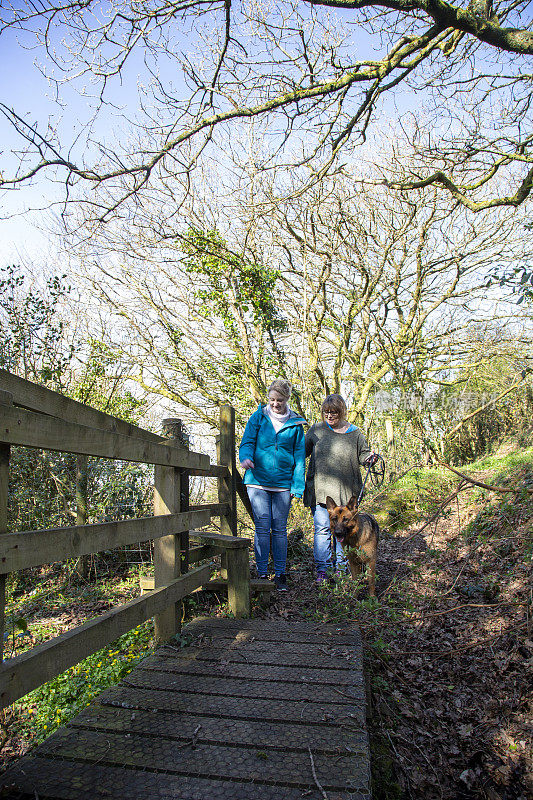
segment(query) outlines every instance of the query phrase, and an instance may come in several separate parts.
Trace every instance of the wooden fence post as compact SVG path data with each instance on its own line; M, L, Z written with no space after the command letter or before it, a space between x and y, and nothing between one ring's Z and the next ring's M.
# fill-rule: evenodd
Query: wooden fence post
M190 478L189 473L186 469L181 469L180 486L180 509L182 513L190 510ZM180 542L181 574L185 573L189 571L189 549L190 545L189 536L189 530L180 532ZM180 420L180 440L183 447L189 450L189 438L187 433L186 435ZM176 435L179 433L176 427Z
M178 513L181 511L182 494L182 469L156 465L154 471L154 515ZM154 579L156 589L165 586L181 574L181 534L172 534L154 541ZM173 604L155 617L155 639L159 642L167 640L180 631L182 606L181 601ZM163 423L163 434L170 439L169 444L182 447L181 440L182 427L181 420L167 418Z
M76 510L76 525L86 525L88 516L87 511L88 491L87 493L88 481L88 455L78 455L76 458L76 479L75 488ZM88 575L90 556L80 556L77 561L76 566L76 572L79 578L86 579Z
M221 405L220 410L220 434L217 440L217 459L219 464L227 467L230 473L228 477L220 478L218 482L218 498L220 503L225 503L229 505L228 513L220 517L220 533L226 535L237 536L237 505L235 419L235 409L230 405ZM250 580L248 547L225 550L222 559L221 575L227 579L229 606L235 617L247 617L250 613Z
M233 536L237 535L236 481L235 474L236 470L235 455L235 409L229 404L220 406L220 434L217 441L217 464L227 466L230 476L218 479L218 498L220 503L225 503L229 505L229 513L220 517L220 530L221 534Z
M241 547L233 549L226 550L227 560L227 572L228 602L231 610L236 618L248 617L250 614L250 581L249 558L248 547Z
M220 577L226 581L228 576L227 571L227 560L226 551L224 550L221 554L221 562ZM222 496L226 496L225 491L225 487L222 483L220 477L217 482L218 484L218 502L223 502L220 498ZM217 458L217 464L221 464L220 457L220 433L215 437ZM222 534L223 523L223 519L221 515L220 520L220 531Z
M10 444L0 443L0 535L7 533L8 490L9 482ZM3 574L0 577L0 664L3 660L4 646L5 618L5 605L6 597L5 592L7 575ZM0 406L13 406L13 396L6 392L0 391Z

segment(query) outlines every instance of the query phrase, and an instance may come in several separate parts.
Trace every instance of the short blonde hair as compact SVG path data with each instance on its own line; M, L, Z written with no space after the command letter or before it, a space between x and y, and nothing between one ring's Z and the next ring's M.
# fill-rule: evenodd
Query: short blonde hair
M287 400L289 400L291 395L292 389L292 384L288 380L282 379L275 379L268 388L267 393L267 397L271 391L276 391L281 395Z
M331 394L326 397L322 404L321 409L322 418L324 422L324 413L327 411L335 412L338 414L341 421L347 418L347 406L345 401L341 395L337 394Z

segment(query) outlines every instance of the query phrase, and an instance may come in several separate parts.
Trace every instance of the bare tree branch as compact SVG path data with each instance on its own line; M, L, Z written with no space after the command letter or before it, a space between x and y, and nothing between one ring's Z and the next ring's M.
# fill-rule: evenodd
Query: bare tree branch
M232 8L230 0L187 0L181 2L113 0L104 8L97 0L43 1L36 6L11 0L0 8L0 36L16 33L30 53L35 48L62 103L62 88L68 81L85 92L92 87L92 115L108 113L117 100L112 99L113 86L125 76L128 63L139 53L146 67L138 114L131 111L127 125L138 132L138 140L87 138L68 144L59 119L39 120L4 102L0 111L20 138L22 149L13 152L0 171L0 188L18 187L45 174L64 174L69 200L83 198L83 183L91 186L94 199L85 203L99 221L107 221L132 200L147 196L156 182L178 172L189 179L201 160L222 149L219 132L265 119L269 121L261 169L306 167L292 193L296 197L339 167L339 156L366 142L373 123L379 124L387 97L397 99L399 90L422 92L441 120L448 114L456 123L449 135L442 124L435 125L426 145L411 138L420 163L383 176L384 185L403 192L436 187L475 213L500 206L518 207L529 199L533 178L530 126L531 84L528 72L533 46L528 2L500 0L494 15L479 3L462 4L430 0L283 0L272 9L244 3ZM368 45L359 46L357 31L364 31Z

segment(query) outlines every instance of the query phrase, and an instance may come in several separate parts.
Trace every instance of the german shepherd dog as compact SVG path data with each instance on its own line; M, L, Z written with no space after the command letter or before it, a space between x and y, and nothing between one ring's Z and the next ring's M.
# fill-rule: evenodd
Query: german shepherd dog
M375 596L375 578L377 551L379 536L379 524L372 515L358 512L357 496L353 495L345 506L337 506L334 500L328 496L325 503L329 513L331 531L345 550L352 578L356 579L364 565L367 569L370 596Z

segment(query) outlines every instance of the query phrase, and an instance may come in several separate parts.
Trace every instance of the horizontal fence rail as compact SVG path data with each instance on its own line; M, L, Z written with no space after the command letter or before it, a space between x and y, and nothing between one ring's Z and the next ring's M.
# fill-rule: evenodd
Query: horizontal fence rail
M5 534L0 537L0 574L95 553L183 532L196 525L200 527L210 524L211 516L225 512L225 504L211 504L208 509L183 512L177 514L145 517L113 522L79 526L73 526Z
M209 456L189 451L184 448L175 447L81 425L77 423L66 422L50 416L0 404L0 442L7 444L128 461L184 468L208 469L210 462Z
M0 368L0 386L3 391L11 395L13 404L32 411L40 412L70 422L155 442L165 442L164 437L151 432L82 403L12 374Z
M189 474L197 476L206 477L216 478L227 477L230 473L228 467L224 465L211 464L208 469L193 468L188 470Z
M31 650L4 663L0 669L0 701L3 708L98 650L113 642L119 637L177 601L183 598L209 581L212 566L208 564L187 573L166 586L114 608L108 612Z
M224 552L224 548L219 546L213 546L207 544L189 548L189 563L192 564L220 555Z
M187 469L190 475L216 478L218 479L231 477L230 469L225 465L212 465L207 469ZM249 515L253 520L253 510L247 492L245 485L239 472L235 469L235 490Z
M231 406L221 406L217 464L211 464L207 455L190 451L185 444L180 420L164 420L165 436L160 436L13 375L0 368L0 643L4 632L5 586L8 573L68 559L82 559L91 554L153 540L154 590L11 659L2 662L0 648L0 704L3 708L155 615L155 638L160 641L172 637L180 628L183 597L210 583L212 563L189 570L189 565L220 555L227 584L229 605L236 617L250 615L249 539L237 537L236 497L238 492L247 510L251 511L246 491L235 465L235 414ZM10 454L11 445L77 454L76 503L89 456L154 465L154 516L86 525L86 480L81 512L78 504L77 525L7 533L7 519ZM217 479L218 502L189 506L189 478L192 474ZM209 525L213 516L220 517L220 535L196 529ZM189 548L189 535L199 544Z

